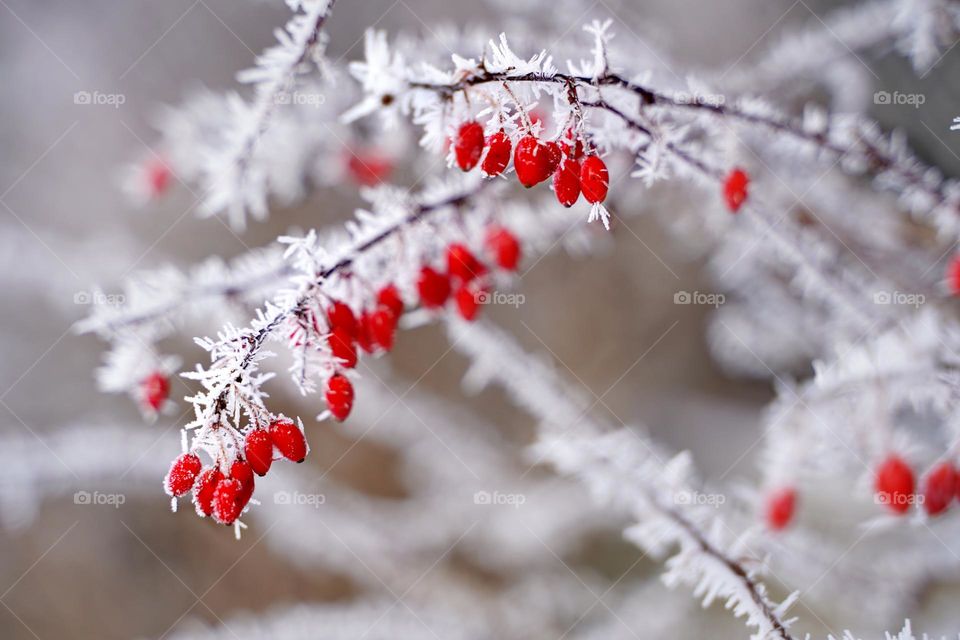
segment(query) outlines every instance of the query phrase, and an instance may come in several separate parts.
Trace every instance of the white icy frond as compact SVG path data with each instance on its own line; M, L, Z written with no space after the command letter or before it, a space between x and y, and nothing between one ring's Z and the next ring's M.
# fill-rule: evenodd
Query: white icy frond
M214 256L187 270L180 270L170 266L155 270L136 273L123 283L123 291L115 296L99 296L89 316L75 324L76 331L95 333L107 339L134 334L146 342L152 342L168 335L188 319L206 317L212 313L220 314L234 306L246 311L246 307L258 305L289 273L289 266L284 263L281 252L275 245L264 249L252 250L228 262ZM110 305L112 298L119 302Z
M940 60L947 50L955 44L960 33L960 7L949 0L900 0L893 23L894 28L898 34L897 49L911 60L917 73L925 74Z
M333 0L311 0L295 3L296 12L283 29L275 31L278 43L258 56L254 67L238 74L240 82L254 85L255 95L250 103L236 95L228 99L228 124L223 131L223 148L205 159L201 186L204 196L203 213L214 216L226 210L231 226L240 231L245 227L247 213L261 220L267 214L267 168L254 158L261 137L270 126L273 113L289 102L296 78L310 62L319 63L327 39L321 30L333 4Z
M470 325L454 320L447 323L452 345L470 358L472 365L466 379L474 389L485 382L498 383L519 406L540 421L539 441L532 448L533 459L552 462L562 474L578 477L590 488L596 499L627 511L636 521L626 532L627 538L656 557L674 549L679 549L667 562L667 584L689 583L706 606L715 599L722 599L737 617L744 617L747 625L756 629L754 639L790 638L784 614L795 596L778 605L770 600L762 583L756 581L754 571L743 569L734 558L745 551L742 542L732 538L719 513L691 498L700 490L686 454L671 458L638 429L613 427L594 422L583 410L589 405L583 395L564 384L549 365L529 355L506 334L483 323ZM527 381L522 385L514 384L517 379Z

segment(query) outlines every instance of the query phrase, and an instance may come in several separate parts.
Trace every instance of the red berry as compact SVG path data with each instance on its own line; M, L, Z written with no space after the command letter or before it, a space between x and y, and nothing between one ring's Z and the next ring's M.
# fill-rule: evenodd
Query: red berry
M338 328L343 328L351 338L355 339L357 334L358 326L356 318L350 307L340 301L336 301L327 310L327 316L329 325L331 329Z
M770 529L779 531L785 528L791 521L794 515L796 506L796 492L794 488L790 487L785 487L773 491L767 495L765 507L765 518L767 525Z
M505 132L501 130L487 138L487 145L488 149L487 154L482 163L482 171L489 176L496 176L501 174L508 165L512 148L512 144L510 139Z
M268 432L260 427L252 430L246 435L244 445L244 455L254 472L263 477L269 470L271 466L273 458L273 443Z
M371 325L371 314L365 311L361 316L359 323L357 342L362 349L367 353L373 353L376 345L373 339Z
M558 200L563 206L568 207L572 206L578 199L581 191L580 182L580 165L576 160L569 158L565 158L561 163L559 167L553 175L553 187Z
M354 182L362 186L375 186L388 178L393 169L393 164L391 160L375 151L354 151L346 150L346 163L348 174Z
M739 168L735 168L729 173L724 182L723 189L724 198L727 205L731 212L737 212L740 208L748 195L749 178L747 173Z
M146 165L145 170L149 193L152 198L157 198L163 195L169 187L172 176L172 171L165 161L159 158L152 158Z
M292 461L299 463L305 459L307 452L307 445L303 434L299 427L289 420L275 420L269 427L270 436L273 443L284 457Z
M521 250L519 242L511 232L502 227L494 226L488 232L485 244L488 251L493 257L494 261L500 268L510 271L515 270L520 260Z
M329 409L337 420L342 421L348 417L352 408L354 397L354 390L352 385L348 378L340 374L334 374L328 381L325 397Z
M440 273L428 266L424 266L421 270L417 285L422 305L427 308L437 308L443 306L450 294L451 288L449 277L445 274Z
M243 490L240 481L230 478L224 478L216 486L212 500L212 510L214 519L221 524L230 525L238 518L242 510L241 497Z
M607 195L609 180L608 172L605 164L599 156L593 155L589 155L583 160L580 171L580 185L584 198L591 203L596 203L603 202Z
M929 473L925 480L923 492L923 505L927 513L932 516L940 513L947 509L956 494L958 487L956 470L951 462L942 462Z
M947 285L950 293L955 296L960 296L960 254L953 257L947 265L946 274Z
M197 514L201 516L210 516L212 509L212 503L216 487L223 478L223 474L216 467L208 467L201 472L196 481L193 487L193 493L195 506Z
M167 494L174 497L179 497L184 495L189 492L202 468L202 464L198 456L192 453L184 453L174 460L164 481L164 487Z
M465 283L482 274L485 270L483 266L480 262L466 246L460 243L455 243L448 246L447 255L448 273L454 278L459 280Z
M390 351L393 346L397 321L397 317L391 309L385 306L380 306L377 310L370 314L369 319L370 332L374 343L380 347L385 351Z
M353 339L344 327L336 326L328 338L328 343L332 352L334 357L341 361L342 366L349 368L355 367L357 360L357 355Z
M465 284L458 288L455 294L455 300L458 310L463 318L468 321L474 320L478 311L479 302L478 299L478 293L472 285Z
M454 149L457 165L464 171L469 171L475 167L482 153L484 146L484 133L483 128L477 121L469 121L461 125L458 131L454 145Z
M241 508L246 505L253 493L255 486L255 479L254 472L251 465L246 460L238 459L231 465L230 477L240 482L241 487L241 491L238 498Z
M875 485L878 501L886 506L895 513L902 514L908 510L914 495L914 475L909 466L899 457L895 455L891 455L881 463L876 472Z
M514 151L514 165L518 179L522 185L529 188L549 178L559 161L559 150L554 142L552 147L542 143L532 135L528 134L518 142Z
M170 381L165 375L159 372L153 372L146 377L141 383L141 391L143 400L147 407L155 411L159 411L168 397L170 389Z
M391 283L381 289L378 293L377 300L378 305L382 305L387 307L392 310L398 319L403 313L405 306L403 301L396 286Z

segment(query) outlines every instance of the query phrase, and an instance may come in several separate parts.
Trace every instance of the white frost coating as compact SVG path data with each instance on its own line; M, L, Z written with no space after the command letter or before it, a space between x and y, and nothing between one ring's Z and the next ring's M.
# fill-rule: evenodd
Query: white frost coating
M746 569L737 559L746 551L741 540L734 538L713 509L678 498L695 493L698 486L685 453L671 458L638 430L627 427L615 429L595 422L584 409L589 407L582 395L561 381L550 366L526 354L508 335L485 324L471 326L451 320L448 324L452 344L473 362L465 380L471 390L492 382L502 386L511 398L540 422L540 438L532 449L533 459L549 460L563 474L579 477L600 500L614 504L630 513L637 523L626 530L627 538L655 557L665 556L675 546L679 550L667 560L665 578L668 584L689 584L706 606L718 598L755 630L754 639L790 638L784 614L796 595L777 605L767 597L764 585L756 581L755 571ZM514 383L518 380L527 381L522 386Z

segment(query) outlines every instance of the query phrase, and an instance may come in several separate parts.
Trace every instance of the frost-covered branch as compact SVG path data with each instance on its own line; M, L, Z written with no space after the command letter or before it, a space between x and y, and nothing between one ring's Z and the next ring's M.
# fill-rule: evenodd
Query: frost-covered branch
M607 69L592 69L596 75L562 73L550 66L548 61L537 71L517 73L515 60L500 64L508 69L500 72L491 71L483 60L474 68L461 64L456 73L456 81L441 83L422 80L415 76L406 80L402 90L412 92L410 96L392 96L422 111L426 109L417 91L435 92L443 99L449 100L473 87L519 83L554 84L573 91L573 107L576 100L587 103L596 95L592 105L609 111L613 107L601 97L600 86L622 90L635 96L639 103L638 113L662 109L674 113L690 112L704 115L731 126L756 127L798 143L790 152L831 165L837 163L850 173L871 175L877 187L896 194L907 211L927 220L949 240L960 232L960 184L944 177L935 169L922 164L907 148L905 139L899 135L885 136L877 125L861 116L828 116L815 109L809 109L801 122L794 122L760 100L752 99L730 102L722 95L702 96L698 92L661 90ZM501 45L502 56L512 55L503 39ZM708 131L712 128L708 123L693 122Z
M513 400L540 422L540 436L532 451L536 459L551 461L562 473L580 478L598 498L627 510L637 522L627 530L627 537L654 557L662 557L676 544L679 552L667 561L667 584L685 583L694 585L695 594L703 599L705 606L719 599L738 617L745 616L747 625L757 629L756 638L790 638L784 614L796 595L777 605L770 600L763 584L757 581L757 570L745 567L738 559L747 549L744 539L727 541L728 532L712 508L681 499L699 491L686 453L672 458L640 432L631 427L616 428L596 422L589 414L592 405L582 394L561 382L551 367L527 355L507 334L482 324L470 326L454 321L448 324L452 344L471 359L471 367L464 384L475 390L491 382L499 384Z
M257 59L254 67L237 75L240 81L254 85L256 94L250 103L235 95L229 100L230 123L223 135L224 143L223 150L207 159L201 184L206 199L202 210L211 215L227 210L232 226L242 230L248 210L255 218L263 218L267 213L265 168L258 165L254 156L261 136L270 127L273 114L280 105L291 102L291 92L296 78L308 63L321 64L326 39L322 30L336 0L290 0L286 3L296 12L284 28L276 32L278 44L262 53Z

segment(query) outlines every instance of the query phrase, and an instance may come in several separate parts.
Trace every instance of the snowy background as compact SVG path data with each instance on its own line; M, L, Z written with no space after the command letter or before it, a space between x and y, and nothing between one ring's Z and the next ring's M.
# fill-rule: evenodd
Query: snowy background
M0 0L0 218L0 279L3 289L0 385L0 466L14 464L24 444L63 480L59 490L41 498L14 482L0 488L0 638L157 638L187 631L198 621L217 623L243 611L262 612L275 606L350 600L361 589L347 573L298 558L289 541L260 521L237 543L227 531L183 513L171 516L159 483L166 463L178 450L179 411L146 425L130 399L98 393L93 374L104 347L95 337L74 335L70 326L87 312L84 301L94 283L110 287L135 270L192 263L212 254L231 256L268 243L284 232L344 219L357 203L346 188L316 194L294 209L278 211L238 236L217 220L195 218L196 197L185 188L139 211L128 205L119 188L121 166L145 152L154 135L149 121L158 104L176 102L194 85L227 89L288 15L281 3L214 0L87 2ZM634 234L619 234L612 255L592 262L551 255L524 277L525 305L494 313L527 347L550 353L615 414L657 425L654 435L674 449L691 448L708 478L722 480L751 475L759 412L771 396L770 388L727 379L711 363L703 338L704 310L670 304L676 290L705 290L697 265L652 222L632 222ZM685 65L728 74L788 28L812 22L834 2L744 1L717 3L661 0L643 3L607 1L619 38L649 41ZM862 102L878 89L923 93L927 100L921 108L877 106L870 113L885 125L904 127L921 156L953 175L960 167L960 142L944 133L960 102L954 50L935 71L918 79L899 56L860 60L869 69L863 86L850 86L851 100ZM496 10L480 3L419 0L340 0L330 26L332 58L359 58L365 26L421 31L438 22L479 21L497 32ZM297 473L322 475L378 497L402 500L396 457L380 444L356 440L341 432L309 432L314 453ZM443 332L431 327L403 335L394 356L377 370L397 386L461 401L457 385L464 361L447 350ZM592 575L624 579L608 598L650 574L652 566L601 526L595 541L556 559L560 574L584 576L584 592L574 595L570 610L589 608ZM109 464L96 458L97 440L75 443L76 458L65 459L59 447L67 426L88 434L100 427L134 431L129 457ZM519 447L529 436L529 424L492 393L467 402ZM947 633L960 627L950 586L924 593L917 609L930 633ZM693 615L680 637L744 637L739 624L713 611ZM816 635L853 620L864 634L887 628L887 621L857 620L855 611L824 611L803 620ZM77 504L77 490L125 496L122 506ZM84 91L123 96L120 106L74 104L74 94ZM635 206L689 206L678 186ZM472 580L496 582L496 576L445 557L443 572L474 571ZM89 463L104 467L99 484L86 481ZM197 362L199 352L184 341L180 353L186 362ZM298 401L290 392L276 400L295 414ZM696 610L696 604L679 596L669 606ZM429 532L434 514L424 512L418 526ZM638 637L664 637L648 628L635 628ZM172 395L178 399L188 388L177 380ZM297 519L279 523L295 534ZM391 530L388 515L373 525ZM362 416L352 428L363 434ZM651 591L649 601L667 600Z

